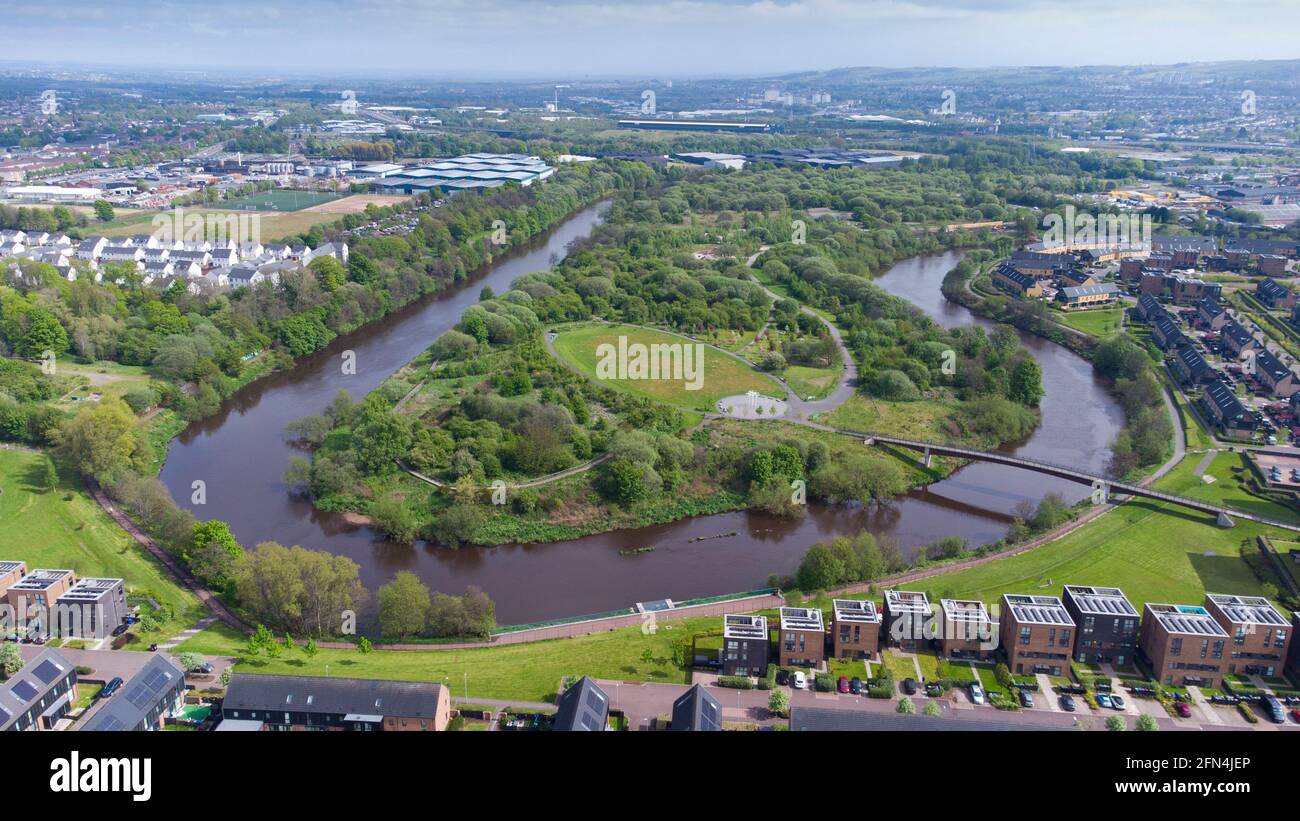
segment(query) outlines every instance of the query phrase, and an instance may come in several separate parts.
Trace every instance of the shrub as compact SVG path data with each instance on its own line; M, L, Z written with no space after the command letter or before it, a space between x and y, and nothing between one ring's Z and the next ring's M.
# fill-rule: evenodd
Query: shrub
M938 717L941 713L941 709L937 702L929 701L923 709L923 715L931 717Z
M1145 731L1149 732L1158 730L1158 725L1155 719L1148 714L1143 713L1136 719L1135 728L1138 731Z
M776 715L784 717L788 715L790 703L789 695L785 690L778 689L772 691L769 697L768 706L769 711Z
M898 703L896 708L898 713L903 714L914 715L916 712L915 704L911 698L904 696Z
M753 689L753 683L748 677L734 676L720 676L718 680L718 686L723 687L746 690Z
M1107 731L1118 732L1125 731L1127 728L1126 724L1123 718L1117 715L1112 715L1107 718L1105 724Z
M817 674L814 678L814 685L817 692L831 692L834 688L834 682L832 678L829 674Z

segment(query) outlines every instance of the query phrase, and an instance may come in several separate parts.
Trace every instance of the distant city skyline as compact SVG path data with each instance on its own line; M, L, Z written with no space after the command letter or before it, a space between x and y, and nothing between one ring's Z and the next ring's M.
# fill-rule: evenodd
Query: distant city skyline
M403 74L474 78L569 77L659 77L765 75L853 66L884 67L1145 64L1300 58L1300 0L1237 0L1229 7L1218 0L1092 0L1083 4L1031 0L575 0L350 0L252 1L154 0L126 3L103 0L68 0L59 4L17 3L6 8L6 63L28 61L209 69L217 72L356 75Z

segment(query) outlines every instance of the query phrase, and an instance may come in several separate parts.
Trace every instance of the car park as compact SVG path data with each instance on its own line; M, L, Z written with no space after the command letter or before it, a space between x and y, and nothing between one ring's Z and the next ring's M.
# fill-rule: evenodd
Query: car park
M985 702L985 697L981 686L977 683L972 683L970 686L970 695L972 703L978 705L983 705Z
M1067 712L1076 712L1076 707L1075 702L1072 696L1068 694L1061 694L1059 698L1059 702L1062 709Z

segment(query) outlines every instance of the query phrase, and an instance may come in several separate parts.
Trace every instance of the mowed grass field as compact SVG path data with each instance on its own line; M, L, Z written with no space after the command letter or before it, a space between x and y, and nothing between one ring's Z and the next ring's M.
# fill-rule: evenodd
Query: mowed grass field
M1256 554L1255 537L1262 532L1285 539L1285 532L1239 520L1233 529L1218 528L1210 517L1163 503L1131 501L1056 541L1020 555L906 584L906 588L926 591L932 597L973 598L996 604L1003 593L1058 594L1064 584L1119 586L1140 611L1144 602L1200 604L1207 592L1264 595L1263 583L1241 557ZM1206 487L1193 474L1200 455L1191 454L1169 475L1156 484L1157 488L1178 494L1215 498L1227 505L1277 516L1283 513L1278 507L1248 496L1225 481Z
M617 349L620 337L626 337L628 346L635 344L688 345L695 344L687 338L656 330L626 325L589 325L560 330L554 342L554 349L568 364L590 378L617 389L675 406L710 411L718 399L754 390L770 396L786 397L786 391L775 381L752 369L745 363L710 346L705 346L702 384L699 390L686 390L686 380L660 379L618 379L602 380L597 377L598 349L601 344L611 344Z
M324 204L340 199L339 195L326 192L271 189L220 202L211 206L224 210L242 210L282 212L296 211Z
M1057 315L1057 321L1065 325L1098 338L1105 338L1113 335L1119 331L1121 321L1122 309L1113 309L1093 310L1073 312L1063 312Z
M0 559L27 561L28 568L73 569L78 577L112 577L125 579L129 596L134 593L144 594L175 611L174 618L164 620L153 634L142 633L132 647L143 650L149 643L170 637L191 626L208 612L197 598L176 583L165 569L111 520L86 493L79 480L66 470L60 471L59 486L51 490L43 487L44 471L49 458L44 453L8 448L0 450Z

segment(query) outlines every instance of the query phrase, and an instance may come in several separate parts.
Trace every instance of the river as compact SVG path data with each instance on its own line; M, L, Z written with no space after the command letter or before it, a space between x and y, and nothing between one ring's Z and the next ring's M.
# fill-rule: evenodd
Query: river
M294 449L282 435L289 421L322 410L341 387L361 398L452 326L485 285L502 293L517 276L550 266L576 238L589 235L599 220L599 207L581 211L532 248L497 263L477 278L413 305L331 344L328 348L240 391L217 414L191 426L173 443L161 477L176 498L202 519L224 519L246 547L267 539L347 555L360 564L362 581L372 591L403 569L413 570L432 589L458 593L470 584L487 591L496 603L498 622L508 624L605 611L659 598L685 599L762 587L771 573L790 573L811 542L864 528L894 537L909 555L921 545L955 533L976 544L995 540L1006 533L1011 509L1022 499L1036 501L1049 490L1061 490L1071 499L1083 498L1088 488L1007 467L972 464L947 479L895 501L864 506L811 505L803 520L791 521L759 513L735 512L560 542L451 550L427 544L401 545L385 541L368 527L353 525L289 495L281 477ZM1086 362L1059 346L1026 335L1025 340L1042 366L1044 383L1043 423L1029 439L1007 449L1050 461L1100 469L1107 459L1106 446L1122 426L1122 415ZM952 253L904 260L876 280L885 288L912 301L945 326L983 321L942 299L939 284L960 257ZM206 482L206 504L189 506L192 481ZM356 353L356 374L344 374L340 365L344 350ZM654 552L623 556L619 550L655 544ZM694 542L689 539L734 531L740 535Z

